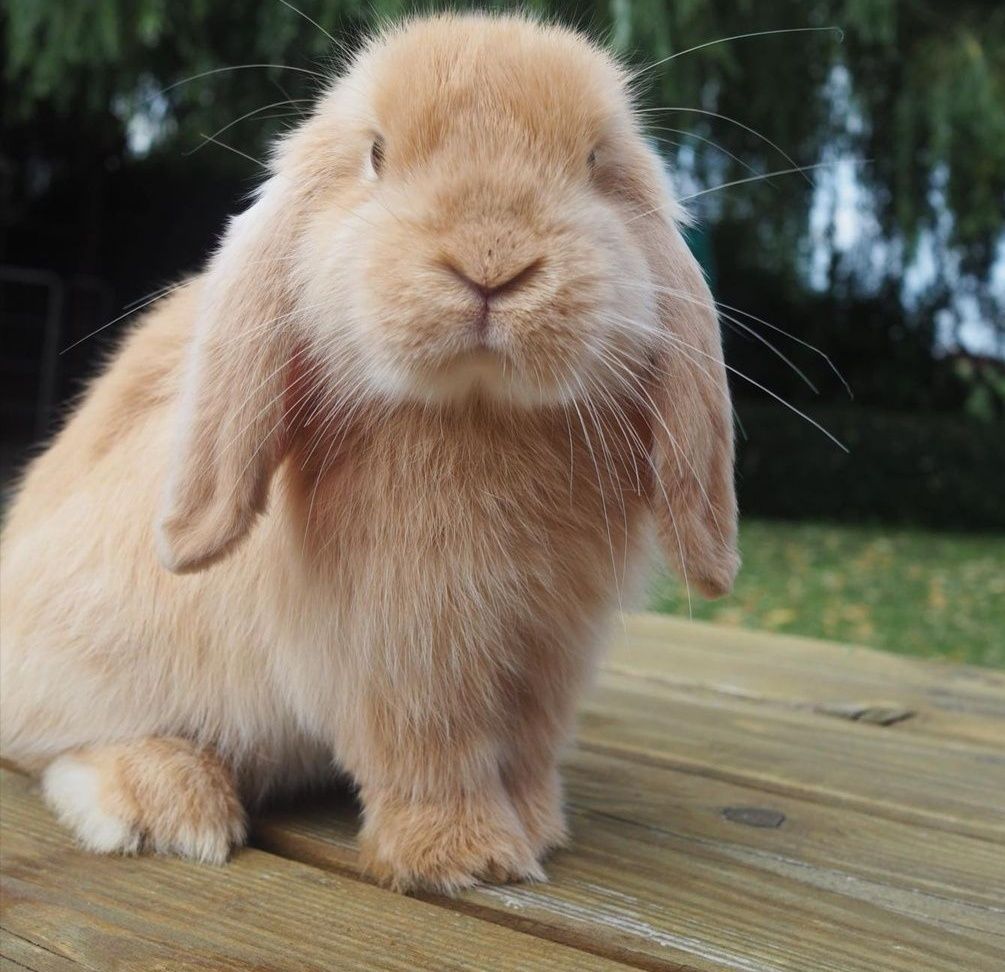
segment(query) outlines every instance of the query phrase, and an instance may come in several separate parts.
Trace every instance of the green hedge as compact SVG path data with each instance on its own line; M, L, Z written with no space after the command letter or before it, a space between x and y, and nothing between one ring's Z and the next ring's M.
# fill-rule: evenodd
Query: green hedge
M791 519L821 519L877 522L1005 532L1005 424L976 422L957 415L878 412L849 406L803 409L847 445L850 453L843 452L815 428L780 405L738 401L737 412L748 437L738 434L738 486L741 513Z

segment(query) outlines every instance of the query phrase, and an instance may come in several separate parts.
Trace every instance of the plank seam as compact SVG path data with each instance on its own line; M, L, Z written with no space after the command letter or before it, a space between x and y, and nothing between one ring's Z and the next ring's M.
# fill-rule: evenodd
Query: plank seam
M408 896L448 911L489 923L528 937L547 941L630 968L651 972L704 972L700 968L675 961L655 959L629 949L611 945L593 946L588 940L571 932L524 917L461 899L423 892L414 892ZM253 835L252 846L281 858L323 871L334 872L342 876L373 887L379 887L351 864L333 857L322 856L312 852L312 847L280 829L286 840L270 839L266 833L260 831Z
M761 791L791 797L826 806L852 809L864 814L980 840L996 845L1005 844L1005 828L975 825L918 811L831 791L716 768L705 764L615 745L603 744L578 738L576 745L585 751L614 758L625 759L643 765L670 769L690 775L704 777Z
M984 903L939 892L926 887L912 886L863 877L833 868L829 868L797 858L756 848L739 848L738 854L729 842L679 832L650 823L634 820L614 814L570 804L570 808L582 816L593 816L670 838L685 844L692 844L710 851L715 859L726 857L732 865L767 874L776 873L757 859L835 875L873 886L878 889L917 894L991 915L1005 915L1005 909ZM986 934L1005 939L1005 930L990 933L952 920L942 920L937 923L948 930ZM831 888L817 889L857 900L854 896ZM887 906L892 913L901 914L898 910Z
M60 952L39 941L26 937L4 925L0 925L0 929L4 934L53 956L58 959L82 969L88 969L92 972L103 972L103 970L87 964L83 964L76 959ZM18 965L25 969L31 967Z
M700 683L676 681L666 677L615 666L604 666L600 675L609 674L630 683L626 686L604 683L601 676L597 688L641 696L658 703L676 701L709 709L726 709L744 715L748 706L763 717L794 725L817 725L866 734L877 732L886 727L829 711L826 703L816 703L810 700L796 699L790 701L736 691L730 691ZM968 737L939 735L915 726L910 732L888 733L885 738L895 738L908 745L930 746L935 743L942 749L978 756L1005 757L1005 749L972 740ZM913 708L905 702L902 707L910 710L911 717L924 717L926 710ZM659 694L645 688L650 681L664 690ZM998 728L1000 720L988 720L990 728ZM982 721L986 717L969 714L969 718ZM765 717L763 709L769 710Z

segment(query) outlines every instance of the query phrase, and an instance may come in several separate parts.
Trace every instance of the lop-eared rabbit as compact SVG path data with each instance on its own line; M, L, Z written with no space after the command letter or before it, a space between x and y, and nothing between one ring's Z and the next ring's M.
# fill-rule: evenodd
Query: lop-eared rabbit
M363 803L362 863L388 886L452 891L477 882L542 878L541 857L566 838L557 760L579 696L618 608L645 567L655 537L689 589L713 596L729 589L738 566L731 410L714 302L679 230L683 216L632 104L629 72L576 32L515 16L449 15L407 22L377 35L324 91L309 117L277 144L252 205L232 221L206 269L157 302L132 329L46 452L28 467L3 532L1 753L40 774L47 803L87 848L104 853L149 849L220 863L246 836L245 810L273 792L348 774Z

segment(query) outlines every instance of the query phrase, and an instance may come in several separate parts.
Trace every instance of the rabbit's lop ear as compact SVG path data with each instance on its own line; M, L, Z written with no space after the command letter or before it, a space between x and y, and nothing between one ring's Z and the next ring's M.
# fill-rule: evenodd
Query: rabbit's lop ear
M651 264L657 285L660 326L659 345L656 355L654 402L657 415L652 428L654 481L650 496L663 548L687 584L710 598L730 592L740 562L737 547L737 514L734 484L734 455L732 410L715 303L700 267L687 246L672 216L674 203L667 192L661 191L659 209L650 215Z
M285 450L284 402L292 344L286 286L279 257L288 241L281 229L282 215L266 191L250 209L233 220L204 277L190 359L182 391L176 447L170 461L166 498L157 527L158 554L165 568L180 573L198 570L223 557L239 542L265 507L270 479Z

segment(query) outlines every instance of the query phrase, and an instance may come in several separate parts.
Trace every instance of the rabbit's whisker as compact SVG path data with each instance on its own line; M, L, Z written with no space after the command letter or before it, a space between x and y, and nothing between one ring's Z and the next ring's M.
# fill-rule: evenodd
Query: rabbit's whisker
M162 288L145 298L140 298L141 302L127 309L123 313L90 332L71 344L62 349L59 353L63 355L108 328L154 303L163 297L184 285L184 281L166 288Z
M657 136L649 135L650 140L665 148L667 146L679 149L684 148L684 143L681 141L662 136Z
M185 285L189 281L183 280L172 284L166 284L140 297L134 299L123 305L124 310L131 310L138 305L143 304L153 298L164 296Z
M204 144L208 142L221 147L241 157L254 163L267 171L271 171L271 167L266 163L232 146L227 144L212 136L204 133L200 133L200 137L204 139Z
M841 383L849 397L854 400L854 394L848 381L833 361L823 350L781 327L743 309L718 300L711 302L703 301L691 294L667 286L647 284L643 285L635 285L626 282L621 286L633 286L645 292L654 290L687 300L699 306L703 306L714 312L719 312L724 309L762 325L784 336L811 351L823 359Z
M258 382L250 391L245 398L234 410L234 414L242 414L246 408L255 397L257 392L267 385L271 383L273 378L288 368L302 355L309 351L309 346L304 345L290 355L277 367ZM252 426L259 416L286 393L286 388L268 402L264 406L248 423L239 430L238 434L242 433ZM294 383L301 381L302 376Z
M242 439L243 435L265 414L279 401L288 395L300 383L315 376L322 362L317 362L298 376L278 394L260 408L256 414L221 447L221 455ZM308 400L314 389L309 382L298 394L298 398L293 404L289 405L269 431L268 436L271 436L290 415L293 409L297 406ZM289 366L297 355L293 355L279 370Z
M261 407L253 417L239 430L231 438L221 449L221 453L228 449L244 435L275 403L283 398L300 382L316 376L319 370L329 362L321 357L280 392ZM270 440L274 432L284 423L295 409L298 413L315 389L309 382L305 389L302 389L297 400L283 411L254 452L242 471L246 471L257 456L264 444ZM234 414L240 414L244 407L254 396L254 392L262 387L278 374L288 367L303 353L310 349L306 345L290 356L258 385Z
M612 416L617 423L625 441L631 440L633 433L637 442L637 435L631 427L630 423L626 424L627 419L622 408L618 404L613 394L609 391L598 381L591 381L591 385L604 401L612 409ZM637 493L642 494L642 482L634 450L629 447L628 456L632 463ZM622 388L627 389L627 385L612 369L612 375ZM605 360L604 364L611 370L611 362ZM618 436L614 441L618 441Z
M332 421L336 420L338 407L350 384L358 383L360 379L353 379L348 374L332 383L321 392L302 420L301 425L305 430L316 425L310 437L311 448L302 460L302 469L306 470L306 466Z
M367 380L365 376L354 379L348 379L335 383L326 392L306 423L311 423L316 415L326 411L326 414L313 438L313 444L301 462L301 469L306 471L309 461L326 435L340 418L342 408L366 386ZM353 414L363 400L361 396L353 406L349 414ZM331 448L321 465L322 473Z
M681 106L664 106L654 108L638 109L639 114L647 114L662 111L693 113L721 120L734 125L748 132L772 148L794 167L798 166L795 160L778 145L765 135L735 118L716 112L704 109ZM810 185L815 185L804 172L804 176Z
M314 481L304 521L304 534L302 540L302 550L306 552L308 538L319 485L324 478L333 450L344 442L349 428L349 419L354 415L362 401L360 397L343 423L343 432L340 439L333 435L319 469L314 475ZM323 435L338 419L340 406L365 383L361 378L340 402L334 404L306 458L302 461L301 470L306 469L307 463L321 441Z
M782 328L748 312L720 301L716 301L717 306L741 315L775 331L822 357L844 387L850 399L855 397L847 380L828 355L817 347Z
M722 362L724 368L761 390L812 425L820 431L844 452L849 453L848 447L822 425L792 404L783 397L764 385L727 363ZM697 353L714 361L719 360L704 351L686 343L674 335L664 334L665 339L678 348Z
M652 481L660 490L675 536L679 554L682 578L684 582L688 605L689 618L693 617L692 599L686 560L682 541L673 508L658 469L655 464L649 450L644 447L640 441L641 451L652 472Z
M719 307L717 316L728 323L733 330L739 333L747 333L771 350L777 357L790 367L795 374L815 393L819 395L819 389L801 369L773 343L744 321ZM669 287L660 289L675 297L703 307L708 307L708 303L682 291L675 291Z
M231 498L239 487L244 474L249 469L264 446L272 440L273 435L286 420L288 410L284 410L276 421L263 437L243 467L234 487L229 494ZM258 414L246 428L250 428L268 408L267 404ZM240 439L242 433L237 433L226 446L228 447L235 441ZM278 398L269 403L273 405ZM285 388L283 394L287 393Z
M613 491L617 491L617 496L621 510L623 519L627 519L627 512L625 507L623 491L619 484L620 478L615 475L618 464L613 458L608 441L610 430L602 416L594 406L592 395L587 394L583 403L592 420L592 424L597 430L599 443L604 456L609 481ZM596 388L595 384L588 376L584 376L589 388Z
M839 27L831 26L784 28L757 31L724 37L702 43L672 54L639 69L632 74L632 81L645 74L682 56L721 44L740 40L786 34L818 32L832 32L837 33L839 42L844 40L844 31Z
M152 101L165 95L176 88L194 81L228 72L252 69L279 69L311 76L327 82L328 76L321 72L305 68L277 63L249 63L237 65L224 66L197 73L175 82L148 96L146 101Z
M624 614L623 588L627 575L627 552L629 543L628 524L628 514L625 503L623 477L615 475L615 470L621 467L627 474L628 466L622 451L618 448L618 462L612 455L608 440L611 436L611 430L603 416L603 412L595 409L589 390L597 391L599 386L586 374L585 379L588 383L588 388L583 400L583 404L590 416L604 454L606 467L612 492L616 492L621 511L624 534L624 546L623 567L620 577L617 569L613 541L608 520L608 536L613 576L620 612ZM615 444L619 442L620 436L613 436ZM602 502L605 497L601 488Z
M599 492L607 537L610 550L612 566L616 571L612 537L605 493L604 493L600 468L588 429L578 402L574 396L572 400L573 409L575 409L594 468ZM618 593L620 604L620 589Z
M614 464L628 473L628 460L634 469L636 484L636 494L641 496L641 482L638 468L629 438L625 434L625 430L620 418L622 410L613 397L595 378L587 376L587 380L594 395L598 395L605 407L597 410L597 417L602 431L612 432L603 416L610 415L619 425L621 434L610 435L618 457ZM628 552L630 544L629 531L629 520L624 499L624 489L621 476L615 480L612 472L612 485L617 489L622 512L622 522L624 534L621 583L625 583L628 573ZM606 442L607 436L602 435L605 452L608 452ZM623 443L627 451L627 462L625 452L621 447ZM592 406L588 405L592 412Z
M777 176L798 173L804 174L817 169L832 167L838 162L822 162L809 165L792 167L787 169L777 170L727 182L716 186L707 188L678 199L678 203L684 203L708 194L732 187L770 179Z
M721 535L722 531L715 514L714 507L705 489L704 484L687 452L682 447L667 425L650 393L639 377L617 362L608 361L608 367L613 363L618 363L626 378L612 374L616 379L620 379L624 387L647 413L653 417L666 434L674 451L679 473L683 476L683 469L681 465L681 458L687 464L696 484L700 491ZM702 371L711 381L711 375L702 367ZM644 401L640 396L644 396Z
M222 127L207 137L195 147L183 153L186 157L192 155L222 134L242 121L266 111L283 106L298 103L314 101L306 97L294 99L288 98L283 100L275 102L250 110ZM284 113L274 117L283 117L290 113Z
M563 401L562 409L567 429L569 444L569 490L570 508L573 504L574 500L574 479L575 471L574 444L572 430L567 401ZM566 394L572 394L568 390Z
M719 143L709 138L688 130L665 126L648 126L650 131L675 133L692 138L709 145L723 153L751 173L755 172L754 168L740 157L734 154ZM671 143L680 146L679 142ZM657 140L664 141L662 138Z
M334 454L336 458L352 427L352 421L357 415L366 400L361 395L343 419L341 435L336 440L334 436L327 452L331 453L334 447ZM315 480L305 522L305 532L303 540L304 547L306 551L306 542L311 520L311 515L318 486L327 470L328 458L327 453ZM334 533L322 546L318 552L318 556L321 557L338 536ZM376 420L372 415L362 430L365 433L375 424Z
M280 3L315 27L341 51L345 52L346 48L342 43L319 23L287 0L279 0Z
M298 304L290 310L263 321L251 327L247 327L237 334L218 342L216 346L220 348L247 341L251 336L260 336L263 331L267 330L300 314L305 314L323 308L331 306L331 302L327 300L311 304Z

